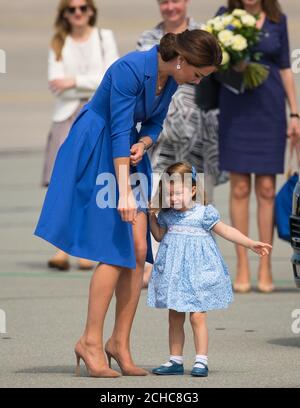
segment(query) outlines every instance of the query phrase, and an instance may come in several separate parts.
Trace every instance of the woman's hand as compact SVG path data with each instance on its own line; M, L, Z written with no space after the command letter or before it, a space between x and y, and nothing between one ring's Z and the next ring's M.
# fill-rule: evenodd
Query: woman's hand
M131 154L130 159L130 164L134 166L135 166L142 160L144 153L144 144L141 142L139 142L133 145L132 146L130 150Z
M49 82L49 87L52 92L57 93L64 91L64 90L74 88L76 84L75 78L66 78L62 79L57 79L50 81Z
M268 244L261 242L257 241L253 241L251 240L249 244L249 249L256 253L261 257L265 256L270 254L270 250L272 249L272 246Z
M290 120L287 134L290 139L292 145L298 145L300 141L300 122L299 118L295 117L296 118L292 117Z
M131 189L129 189L126 195L120 195L119 199L118 208L119 213L122 219L122 221L127 222L134 224L136 220L137 212L137 207L135 199L133 193Z

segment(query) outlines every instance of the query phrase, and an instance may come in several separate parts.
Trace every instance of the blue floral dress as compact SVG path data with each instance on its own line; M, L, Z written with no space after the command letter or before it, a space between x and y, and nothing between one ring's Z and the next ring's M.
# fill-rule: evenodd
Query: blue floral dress
M228 269L210 230L220 219L219 212L211 205L205 206L196 203L192 208L183 212L173 209L161 210L158 216L158 224L168 230L161 241L153 267L148 289L148 303L150 307L171 309L181 312L199 312L226 308L233 300L232 286Z

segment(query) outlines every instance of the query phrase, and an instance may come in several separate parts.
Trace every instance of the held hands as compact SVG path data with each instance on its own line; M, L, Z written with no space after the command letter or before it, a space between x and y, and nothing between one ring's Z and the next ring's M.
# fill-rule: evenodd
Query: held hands
M261 257L265 256L270 254L270 250L272 249L272 246L268 244L262 242L250 240L249 246L248 246L252 251L256 253Z
M75 78L64 78L62 79L57 79L50 81L49 82L49 89L54 93L59 93L71 88L74 88L76 84Z
M121 217L123 222L128 222L134 225L136 221L137 213L137 207L135 199L133 193L131 189L129 189L126 194L121 194L119 199L118 208L119 213Z
M299 145L300 139L300 122L299 118L294 118L293 116L290 120L287 133L288 137L290 140L292 145L296 147Z

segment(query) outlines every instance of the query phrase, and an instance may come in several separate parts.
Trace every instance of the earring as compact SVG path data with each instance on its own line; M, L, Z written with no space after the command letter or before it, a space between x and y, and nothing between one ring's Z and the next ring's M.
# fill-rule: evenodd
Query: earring
M179 70L181 69L181 65L179 64L178 63L176 67L178 71Z

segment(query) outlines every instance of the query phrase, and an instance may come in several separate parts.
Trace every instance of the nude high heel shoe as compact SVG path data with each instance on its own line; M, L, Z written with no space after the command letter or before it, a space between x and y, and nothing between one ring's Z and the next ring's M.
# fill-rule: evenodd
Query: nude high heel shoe
M104 378L117 378L121 376L121 374L116 371L111 369L111 368L103 366L102 368L91 368L83 356L79 351L75 349L76 361L76 367L75 372L76 376L80 376L80 359L82 359L85 364L87 372L89 377Z
M123 376L145 376L149 374L149 372L141 368L135 366L126 368L122 366L121 362L120 361L116 356L112 354L112 352L108 350L107 346L105 346L105 352L107 356L108 362L109 367L111 368L111 360L112 358L116 361L120 368Z

